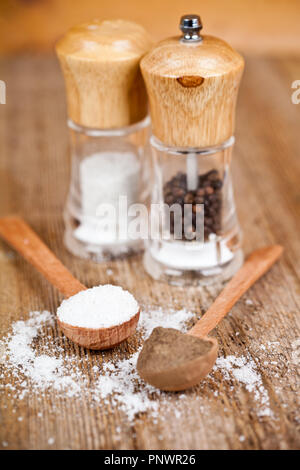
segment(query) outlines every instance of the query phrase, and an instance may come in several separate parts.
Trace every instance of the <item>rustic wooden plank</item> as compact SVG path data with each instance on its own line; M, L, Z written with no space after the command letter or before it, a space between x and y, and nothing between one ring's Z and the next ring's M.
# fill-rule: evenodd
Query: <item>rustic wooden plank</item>
M239 214L244 233L244 244L246 253L261 245L277 242L285 246L285 257L235 306L216 331L221 354L247 355L254 360L270 398L270 407L274 416L258 417L258 405L242 384L235 384L235 388L218 373L219 382L210 378L186 394L183 406L176 394L170 395L171 411L165 412L163 404L157 423L145 413L131 423L111 404L92 408L90 400L65 399L51 391L42 394L40 401L33 395L19 401L9 397L8 389L1 390L0 431L0 447L6 441L10 449L33 449L48 448L67 449L244 449L299 448L299 365L294 362L292 343L300 337L299 312L299 217L299 157L298 132L300 107L290 103L291 81L300 76L300 59L288 58L280 61L261 58L248 60L238 108L237 143L234 159L234 177ZM209 305L222 287L180 289L152 281L144 272L140 257L120 262L96 264L77 259L67 253L62 242L63 226L61 214L69 177L68 142L63 85L56 61L50 57L23 57L1 61L1 78L7 82L7 105L0 107L0 215L15 212L22 215L79 280L89 286L107 282L118 283L132 291L139 301L144 304L190 308L198 317ZM1 289L0 326L1 334L5 334L12 323L32 310L50 309L53 313L62 298L38 274L6 245L0 242L0 283ZM68 342L55 327L50 333L66 351L66 356L73 353L83 360L82 368L92 380L91 366L97 363L98 353L86 353ZM136 342L132 339L119 349L104 354L114 358L134 349ZM281 344L262 350L261 346L276 341ZM182 409L184 413L176 417L175 409ZM48 443L49 437L56 438L53 446ZM245 304L245 298L252 301L253 305Z

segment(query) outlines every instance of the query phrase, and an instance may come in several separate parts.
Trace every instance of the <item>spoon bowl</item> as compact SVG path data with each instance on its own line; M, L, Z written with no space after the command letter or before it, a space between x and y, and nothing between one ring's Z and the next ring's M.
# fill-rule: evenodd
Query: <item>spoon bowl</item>
M185 361L175 366L174 363L178 363L177 359L174 355L174 351L163 351L172 358L170 367L166 368L160 368L160 363L163 361L157 360L156 367L152 368L143 367L142 362L143 357L142 353L140 354L137 365L137 369L141 378L153 386L165 391L181 391L192 387L196 385L210 372L214 365L218 354L218 344L215 338L205 337L207 338L201 340L208 342L210 347L208 351L190 360ZM152 335L145 341L149 344L152 340ZM178 350L176 354L181 355L182 351ZM184 333L180 333L185 337Z
M125 340L133 334L136 329L139 320L140 312L139 310L136 314L127 321L121 324L104 328L89 328L70 325L70 324L63 322L57 318L57 322L61 330L70 340L79 345L88 349L97 350L103 350L113 348Z

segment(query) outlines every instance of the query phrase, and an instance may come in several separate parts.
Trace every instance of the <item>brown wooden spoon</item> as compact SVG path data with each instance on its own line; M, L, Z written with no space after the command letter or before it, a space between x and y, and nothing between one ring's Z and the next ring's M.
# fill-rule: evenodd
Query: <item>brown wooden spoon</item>
M10 245L28 261L55 287L67 298L87 289L84 285L79 282L55 256L26 223L22 218L15 216L8 216L0 219L0 234L6 241ZM121 324L106 328L91 328L72 326L57 319L58 324L65 335L74 342L89 349L101 350L111 348L119 344L133 334L137 326L139 318L140 310L134 316L127 321Z
M145 342L137 363L137 370L143 380L160 389L168 391L177 391L187 389L197 384L210 372L217 358L218 348L217 340L207 336L218 324L231 309L237 301L273 264L281 256L283 249L279 244L254 251L249 257L241 268L229 282L221 293L203 316L186 335L174 329L155 328L150 336Z

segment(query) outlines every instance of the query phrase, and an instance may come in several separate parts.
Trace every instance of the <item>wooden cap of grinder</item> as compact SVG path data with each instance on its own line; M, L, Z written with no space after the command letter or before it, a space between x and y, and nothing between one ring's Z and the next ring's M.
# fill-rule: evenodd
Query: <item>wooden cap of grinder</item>
M143 27L133 22L121 20L105 21L95 21L72 27L56 45L56 50L64 75L66 87L69 118L77 124L91 128L106 129L118 128L131 125L143 119L147 113L147 97L139 66L140 60L145 53L151 48L152 42Z
M240 54L233 49L223 40L210 36L200 35L202 27L199 15L186 15L181 18L180 27L184 35L164 40L156 45L141 61L141 67L148 94L152 121L153 133L163 144L180 147L204 147L217 145L223 143L233 135L235 122L235 109L238 90L244 66L244 61Z

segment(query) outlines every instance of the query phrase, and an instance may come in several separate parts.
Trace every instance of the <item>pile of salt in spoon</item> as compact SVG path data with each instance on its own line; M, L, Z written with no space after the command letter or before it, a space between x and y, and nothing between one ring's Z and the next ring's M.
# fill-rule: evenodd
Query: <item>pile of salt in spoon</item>
M72 326L91 328L108 328L119 325L132 319L136 314L139 309L138 304L133 295L119 286L108 284L94 287L80 292L63 301L57 310L57 317L60 322L67 323Z
M137 323L139 315L139 305L131 293L118 286L108 284L98 286L78 292L78 293L63 301L57 310L57 320L59 325L65 334L75 342L90 349L108 349L118 344L133 332Z

